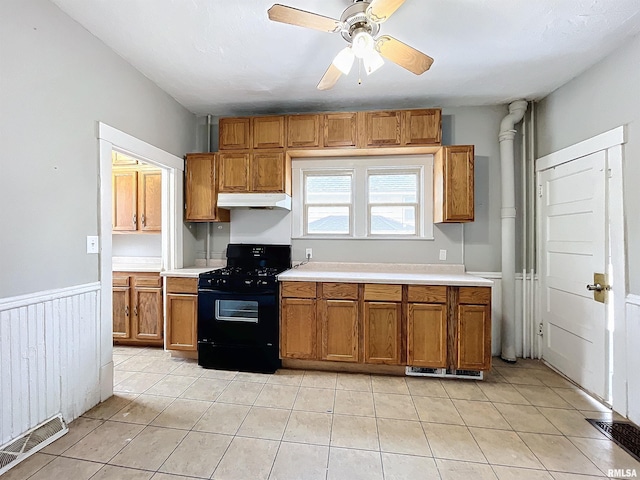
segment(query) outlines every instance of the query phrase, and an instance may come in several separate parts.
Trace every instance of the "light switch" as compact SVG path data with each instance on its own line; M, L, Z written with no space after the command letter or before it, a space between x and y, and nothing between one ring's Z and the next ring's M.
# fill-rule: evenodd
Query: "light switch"
M439 252L439 260L443 261L446 260L447 256L447 250L441 249Z
M97 236L87 236L86 243L87 253L90 254L95 254L99 253L99 237Z

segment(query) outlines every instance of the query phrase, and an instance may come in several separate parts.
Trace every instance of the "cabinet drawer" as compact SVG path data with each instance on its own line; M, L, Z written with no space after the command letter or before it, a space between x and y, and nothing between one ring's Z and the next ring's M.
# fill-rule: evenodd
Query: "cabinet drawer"
M369 284L365 284L364 289L364 300L385 301L393 301L398 302L402 301L402 285Z
M413 285L408 285L408 302L429 303L447 303L447 286L435 286Z
M162 287L162 281L160 276L135 276L133 281L135 287Z
M356 300L358 297L358 284L352 283L322 283L322 297L329 299L349 299Z
M462 304L483 305L487 305L491 303L491 287L460 287L459 292L459 303Z
M281 284L282 292L282 296L292 298L316 298L316 286L315 282L284 282Z
M112 284L113 286L124 287L128 287L130 284L130 280L129 276L120 276L122 275L116 276L114 273L112 280Z
M197 286L198 278L167 277L166 282L166 289L167 293L174 293L197 294Z

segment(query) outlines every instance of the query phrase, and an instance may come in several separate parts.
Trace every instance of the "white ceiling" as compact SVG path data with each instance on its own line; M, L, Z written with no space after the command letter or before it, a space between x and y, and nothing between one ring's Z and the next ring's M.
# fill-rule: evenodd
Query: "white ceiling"
M429 71L418 77L389 61L369 78L363 72L362 85L358 85L357 67L347 77L343 76L332 90L318 92L316 85L335 55L346 43L342 36L269 21L266 13L274 0L52 0L59 7L192 112L219 116L243 114L378 108L406 108L416 106L450 106L506 103L517 98L539 99L573 78L640 31L640 0L408 0L381 28L380 34L391 35L433 57L435 62ZM287 5L337 19L351 0L278 0Z

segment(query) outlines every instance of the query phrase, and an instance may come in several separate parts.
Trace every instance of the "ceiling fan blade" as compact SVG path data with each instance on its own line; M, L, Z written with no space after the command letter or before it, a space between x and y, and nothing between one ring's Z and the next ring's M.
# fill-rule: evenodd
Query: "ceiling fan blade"
M373 0L370 5L367 9L367 13L372 20L376 22L381 23L385 21L403 4L405 0Z
M290 7L278 4L274 4L268 11L269 20L314 29L331 33L340 31L342 24L340 21L324 16Z
M342 74L340 70L332 63L331 63L323 76L317 86L317 90L326 90L331 89L335 85Z
M434 60L427 55L409 46L390 36L381 36L376 43L376 48L382 56L417 75L422 74L430 68Z

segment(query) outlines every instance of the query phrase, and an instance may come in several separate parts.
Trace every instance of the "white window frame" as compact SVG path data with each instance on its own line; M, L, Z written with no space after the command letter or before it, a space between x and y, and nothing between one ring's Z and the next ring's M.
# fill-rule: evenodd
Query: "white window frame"
M343 238L349 238L353 236L355 211L354 193L355 189L354 181L355 169L347 169L338 168L329 170L307 169L302 172L302 200L303 204L302 211L302 218L306 218L308 213L309 206L317 207L318 206L348 206L349 214L348 232L344 234L333 233L328 235ZM304 188L308 176L351 176L351 184L350 201L347 203L325 204L310 204L306 203L306 193ZM308 226L305 220L302 225L304 238L309 238L315 236L326 237L327 234L311 234L307 231Z
M292 159L292 239L342 239L429 240L433 240L433 154L420 155L375 156L359 157L331 157L319 159ZM416 214L418 220L416 234L408 235L393 234L389 235L370 234L369 217L370 205L368 201L368 180L369 174L385 173L418 173L418 198ZM351 234L306 234L304 191L305 174L337 174L341 172L353 172L351 221L350 226Z

